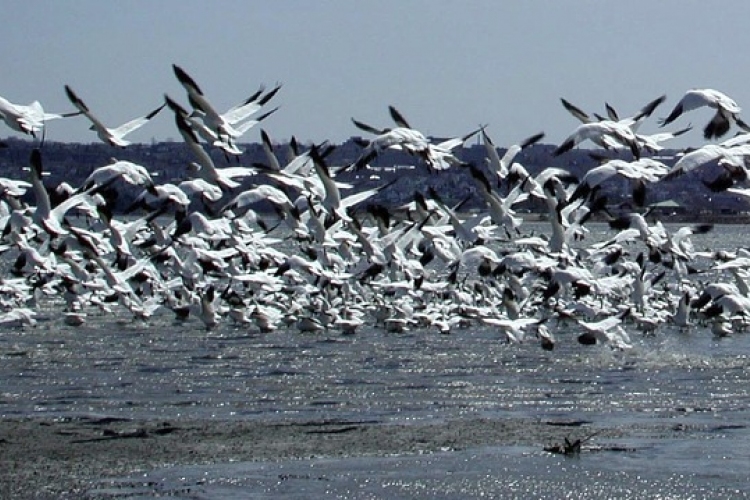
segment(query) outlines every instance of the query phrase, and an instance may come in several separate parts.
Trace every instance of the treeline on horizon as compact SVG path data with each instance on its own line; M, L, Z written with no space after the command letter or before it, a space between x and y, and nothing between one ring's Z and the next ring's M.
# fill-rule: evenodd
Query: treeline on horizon
M4 139L5 148L0 149L0 176L15 179L25 179L26 173L21 169L27 165L32 148L41 146L46 174L44 182L51 189L64 181L73 186L81 185L92 171L111 162L113 158L143 165L161 183L178 183L189 178L188 165L195 160L192 153L183 142L169 140L147 143L136 143L120 150L102 143L71 143L52 141L40 142L17 138ZM370 202L393 207L412 201L415 190L424 193L431 187L437 189L445 199L454 203L464 201L467 208L481 208L481 198L475 195L476 185L468 171L459 167L437 172L430 171L420 159L399 151L386 151L371 162L371 169L350 170L340 175L340 180L352 183L354 191L367 189L395 180L394 184ZM669 181L651 187L647 200L649 204L671 200L694 211L713 212L743 212L748 209L746 201L725 193L714 194L700 181L713 179L721 171L716 165ZM533 175L548 167L564 168L579 178L598 164L597 157L628 158L626 153L578 148L557 157L552 156L555 145L538 143L521 151L515 161L521 164ZM209 152L218 167L235 165L266 165L267 158L261 143L244 143L239 145L243 152L240 157L228 158L220 151ZM337 145L326 161L335 167L352 164L361 152L361 137L353 137ZM614 179L603 186L603 193L607 194L610 204L628 209L629 183L628 179ZM475 143L455 148L454 153L461 161L485 167L487 155L484 145ZM274 152L283 166L290 157L293 145L289 142L274 144ZM669 149L655 154L670 167L680 151ZM117 207L123 207L138 194L134 187L132 192L122 192ZM520 211L545 212L540 203L519 206ZM263 182L262 175L246 180L247 187ZM312 143L294 145L300 152L309 149ZM409 175L402 174L407 167Z

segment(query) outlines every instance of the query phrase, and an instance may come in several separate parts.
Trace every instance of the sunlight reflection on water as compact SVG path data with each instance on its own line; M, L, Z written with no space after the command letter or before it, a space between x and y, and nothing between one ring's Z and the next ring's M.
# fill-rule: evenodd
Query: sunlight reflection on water
M721 434L634 443L637 453L593 455L578 461L549 456L536 449L480 449L434 455L430 458L356 458L271 464L232 464L158 471L160 486L180 498L179 488L190 482L206 498L248 498L248 494L266 498L305 498L329 496L450 498L485 494L510 498L562 496L604 498L657 496L678 498L729 497L747 485L750 449L744 429L750 415L750 336L739 334L718 340L703 326L687 332L664 326L651 337L632 329L633 350L621 352L602 346L587 348L577 344L572 326L557 329L558 348L548 353L535 344L506 345L499 333L486 325L457 330L448 336L416 329L406 334L392 334L366 327L353 336L342 337L337 331L318 336L283 330L261 336L255 329L228 325L207 333L196 320L177 325L167 313L144 323L102 314L78 328L65 326L52 307L42 311L37 327L23 329L5 328L0 334L1 413L4 417L76 415L94 413L137 418L199 418L285 420L361 419L391 422L483 416L492 418L577 419L623 426L645 425L658 421L731 429ZM745 235L723 225L712 233L693 237L696 249L718 244L729 250L745 244ZM117 488L120 494L157 496L158 490L140 491L126 480ZM97 495L115 495L103 484Z

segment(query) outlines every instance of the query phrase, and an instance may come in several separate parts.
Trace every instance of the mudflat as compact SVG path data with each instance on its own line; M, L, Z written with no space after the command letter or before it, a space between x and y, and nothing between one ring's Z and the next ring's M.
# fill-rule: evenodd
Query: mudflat
M126 475L168 466L222 463L230 461L270 461L297 458L402 455L464 449L478 446L527 445L545 447L561 441L566 437L573 439L584 438L593 432L588 422L556 422L525 419L501 419L473 418L445 421L396 424L371 421L329 420L284 422L205 420L141 421L103 416L83 416L67 418L0 419L0 498L35 499L87 498L94 482L105 478ZM613 438L624 435L621 429L596 427L597 436Z

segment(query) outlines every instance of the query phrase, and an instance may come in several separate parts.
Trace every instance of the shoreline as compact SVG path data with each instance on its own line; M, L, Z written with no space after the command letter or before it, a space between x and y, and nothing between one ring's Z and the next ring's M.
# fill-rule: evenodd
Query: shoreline
M460 450L486 446L530 446L540 449L563 442L564 438L583 439L595 432L598 439L616 439L644 433L650 437L673 436L674 430L666 422L645 427L638 425L628 428L595 425L587 421L557 421L522 418L493 419L480 417L453 420L406 423L387 423L372 421L326 420L283 422L271 421L175 420L134 420L117 418L84 416L71 418L24 418L0 420L0 498L24 499L96 498L95 489L110 479L172 466L300 459L409 455Z

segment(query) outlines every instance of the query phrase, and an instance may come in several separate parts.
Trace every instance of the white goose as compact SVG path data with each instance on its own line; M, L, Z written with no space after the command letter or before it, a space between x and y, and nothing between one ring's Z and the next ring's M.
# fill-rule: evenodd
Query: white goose
M0 117L11 129L36 137L36 134L42 131L46 121L67 117L80 115L80 112L67 113L63 114L50 113L46 113L39 102L35 101L27 105L23 105L15 104L0 96Z
M359 158L349 167L361 168L365 166L381 152L387 149L394 149L403 151L422 158L432 170L444 170L453 165L461 164L460 160L450 151L478 133L479 129L461 137L449 139L437 144L432 144L423 133L411 127L401 114L393 106L389 106L389 113L398 127L379 129L353 119L354 125L363 130L377 135L367 143Z
M483 127L481 131L483 142L488 156L487 160L492 171L496 173L499 180L503 180L508 174L513 161L518 154L524 149L536 143L544 137L544 132L536 134L525 139L518 144L510 145L501 159L494 144Z
M263 96L262 89L257 92L240 104L232 108L223 114L219 113L208 100L196 82L180 67L173 63L173 71L178 80L187 92L191 104L195 110L194 114L200 117L206 125L220 138L228 136L235 139L243 134L248 129L240 130L233 125L248 118L254 114L278 92L280 84Z
M190 165L192 172L209 183L214 184L224 190L234 189L241 184L233 179L237 178L243 178L253 175L258 172L254 168L242 167L230 167L218 169L210 155L206 151L200 142L195 132L183 114L179 106L175 107L169 104L175 102L165 95L166 102L175 113L175 121L179 131L185 142L196 157L198 163L192 162Z
M661 126L667 125L684 113L704 106L715 109L716 113L704 129L704 138L713 139L721 137L728 132L732 123L736 124L745 131L750 131L750 127L738 117L741 109L734 100L722 92L712 89L692 89L687 91L668 116L661 121Z
M660 104L666 100L666 96L662 95L648 103L635 114L629 117L621 118L613 107L607 103L605 104L607 115L609 120L628 126L632 130L636 132L642 123L644 119L650 116ZM597 114L592 117L565 99L561 98L561 101L566 110L583 123L590 123L596 121L606 121L605 118Z
M124 138L126 136L145 125L150 120L164 107L164 104L155 109L144 116L129 121L122 125L112 128L106 127L96 116L92 114L88 107L74 92L67 84L65 88L67 96L74 106L92 122L91 128L104 143L118 147L124 147L132 143Z
M589 140L601 147L607 149L611 148L611 141L627 146L636 158L640 158L640 148L637 137L630 127L622 123L608 120L603 121L584 123L578 126L552 153L553 156L558 156L572 149L577 145L587 140Z
M32 152L30 158L30 180L36 203L33 218L34 222L52 235L60 235L69 233L62 225L65 214L74 207L81 206L87 207L87 211L96 212L97 201L86 192L79 193L69 198L53 208L50 201L48 192L42 181L42 173L43 169L41 151L36 147Z
M586 345L590 345L599 342L611 344L614 347L621 349L631 349L630 338L622 326L623 319L631 313L630 309L626 309L620 313L595 322L588 322L577 319L577 323L585 330L578 338L579 343Z

